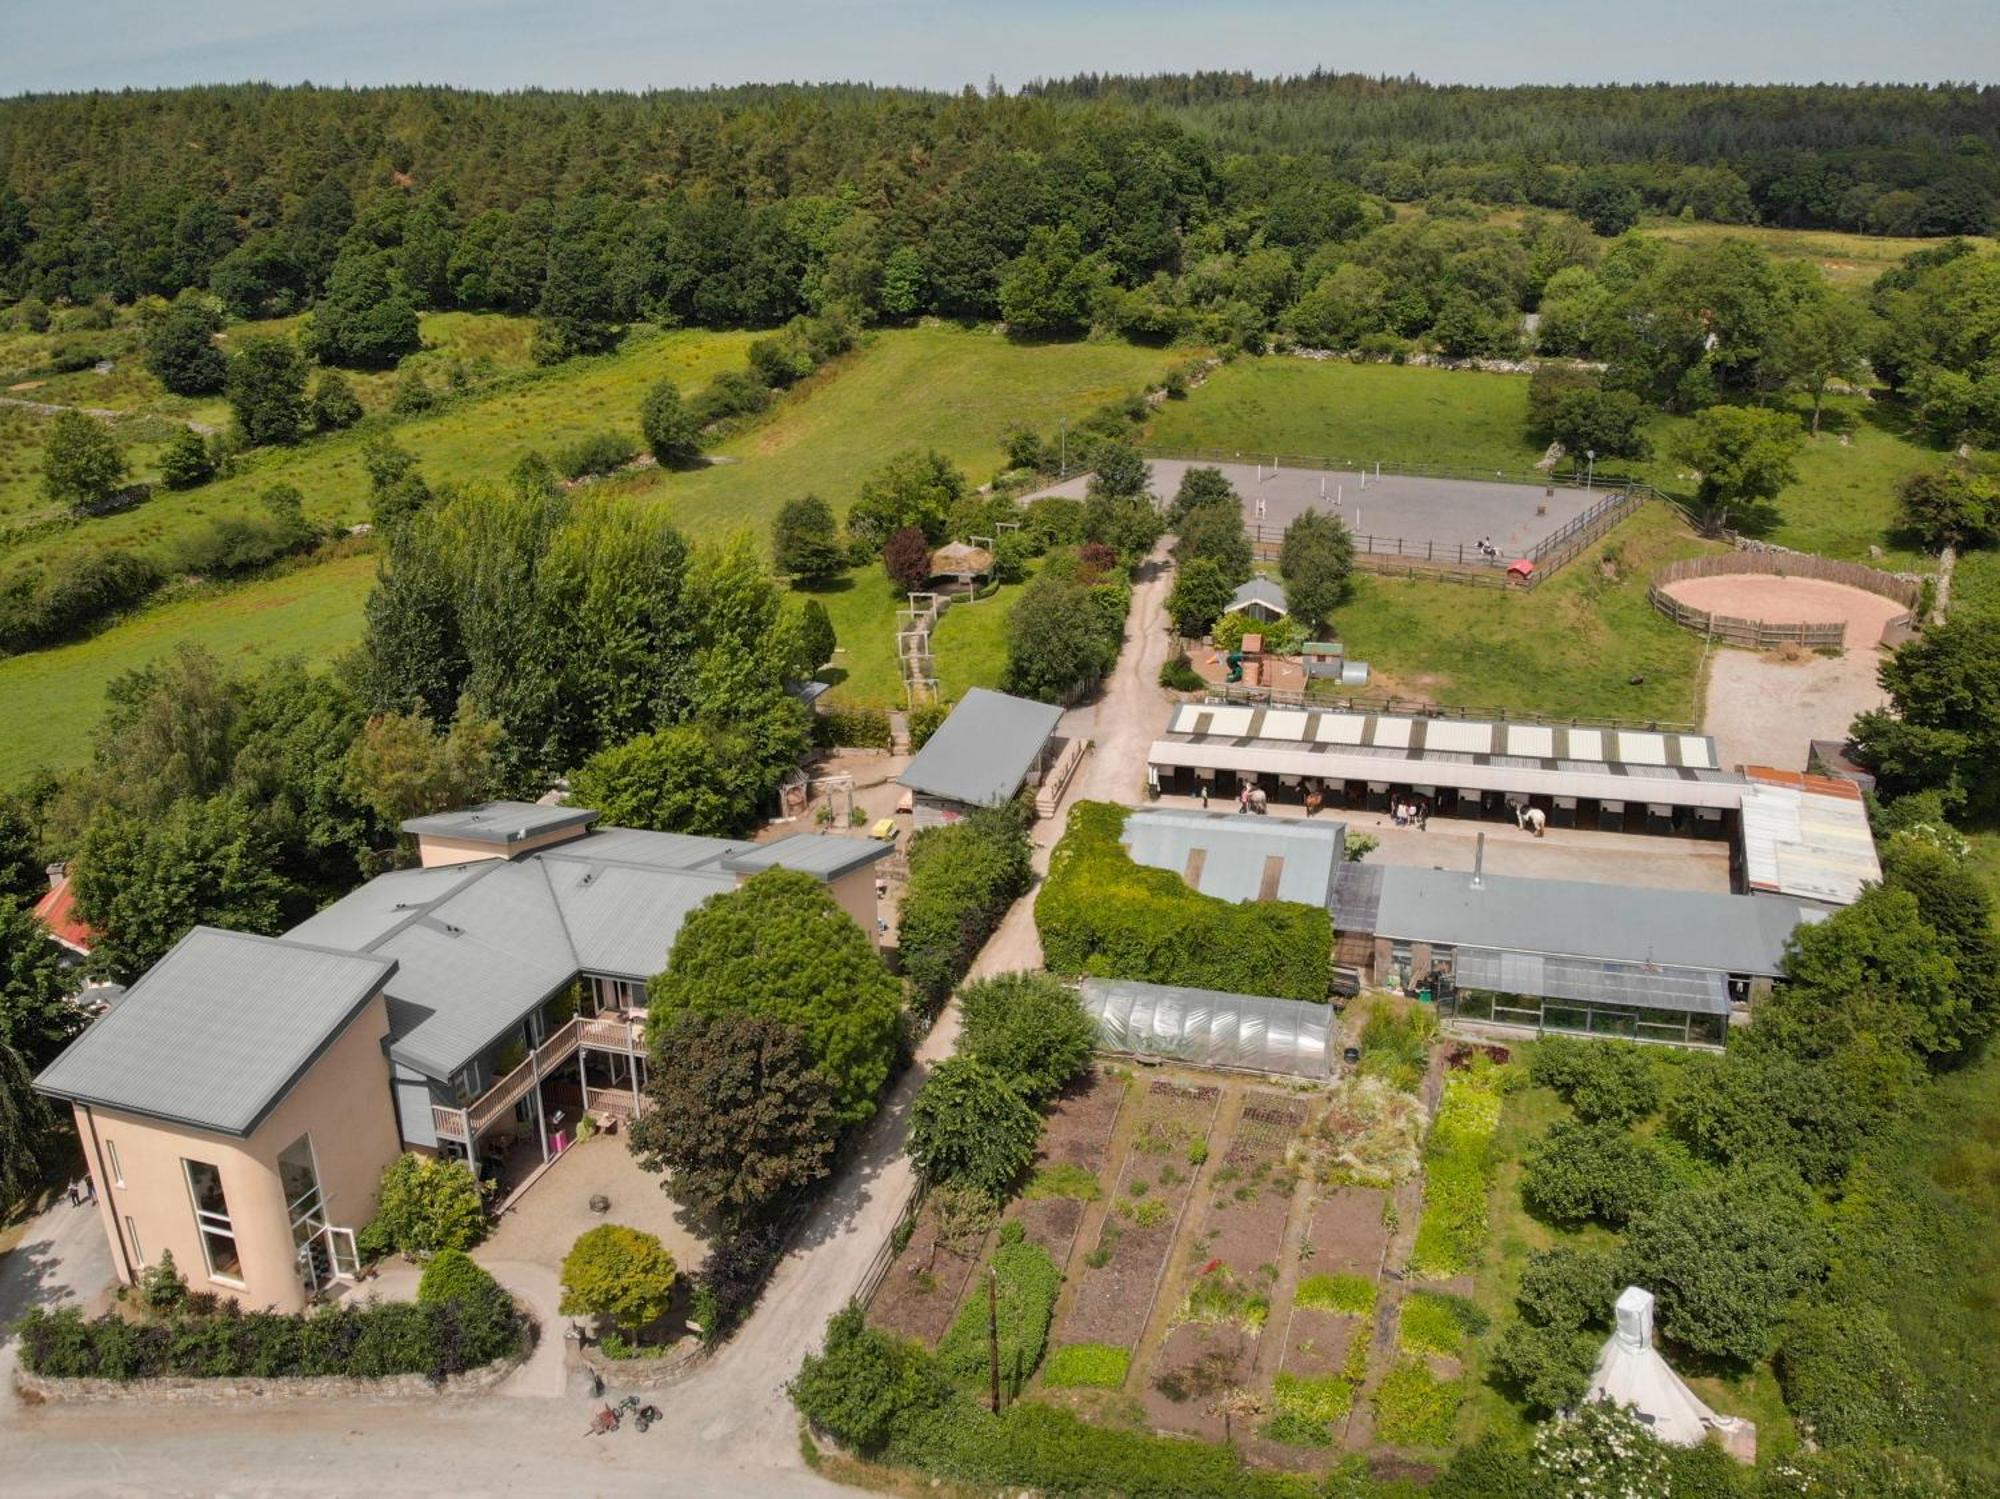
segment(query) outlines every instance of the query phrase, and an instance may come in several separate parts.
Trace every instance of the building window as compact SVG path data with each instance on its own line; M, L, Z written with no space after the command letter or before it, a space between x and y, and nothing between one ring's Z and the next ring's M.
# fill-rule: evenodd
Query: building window
M108 1139L103 1142L108 1156L112 1176L115 1186L121 1189L125 1188L125 1183L116 1144Z
M136 1224L132 1216L126 1214L124 1221L128 1240L134 1260L139 1266L144 1267L147 1263L140 1240Z
M219 1172L212 1164L183 1160L210 1278L241 1283L242 1266Z
M286 1198L288 1214L296 1242L305 1243L324 1226L324 1214L314 1155L309 1135L303 1135L278 1156L278 1166L281 1186Z

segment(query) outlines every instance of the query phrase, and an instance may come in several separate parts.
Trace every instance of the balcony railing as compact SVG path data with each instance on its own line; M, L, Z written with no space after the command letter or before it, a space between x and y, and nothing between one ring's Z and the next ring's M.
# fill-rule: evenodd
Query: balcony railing
M582 1047L634 1055L644 1051L644 1011L632 1011L622 1014L572 1018L551 1032L526 1058L461 1110L438 1105L432 1107L434 1129L438 1137L468 1143L498 1122L548 1074Z

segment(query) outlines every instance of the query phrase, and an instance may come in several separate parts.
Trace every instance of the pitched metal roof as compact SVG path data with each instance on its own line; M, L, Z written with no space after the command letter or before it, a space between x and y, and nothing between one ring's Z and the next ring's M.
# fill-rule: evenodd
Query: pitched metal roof
M1334 819L1298 820L1173 809L1141 809L1128 815L1121 838L1135 862L1180 874L1190 886L1205 894L1232 901L1283 900L1324 907L1332 905L1336 875L1344 860L1344 826Z
M735 878L723 871L671 871L571 859L543 861L542 866L574 952L574 965L578 970L637 980L647 979L665 969L669 950L683 920L708 899L735 887Z
M476 806L413 818L401 823L402 831L415 835L451 838L505 847L564 828L587 826L601 815L593 809L512 801L490 801Z
M1061 719L1061 708L981 688L971 688L898 778L903 786L930 797L973 805L994 805L1014 797Z
M1487 875L1476 888L1468 872L1383 865L1379 909L1374 929L1379 937L1526 953L1680 967L1729 974L1777 976L1788 938L1802 920L1818 918L1794 903L1716 893Z
M251 1133L312 1063L397 970L388 957L340 951L284 940L197 926L41 1074L35 1085L52 1096L119 1109L240 1137Z
M835 834L798 833L784 838L757 844L722 856L718 865L729 871L747 874L774 867L811 874L828 882L894 853L893 842Z
M485 861L396 871L377 876L286 932L287 939L360 952L420 914L424 909L484 873L490 866Z
M621 862L668 870L684 870L707 866L724 856L753 847L747 841L619 827L595 827L585 839L571 841L533 855L540 859L578 858L594 862Z
M1282 614L1288 612L1288 599L1282 583L1277 580L1259 575L1252 578L1237 588L1230 598L1227 612L1235 612L1250 604L1254 603Z
M1752 890L1842 905L1855 902L1868 884L1881 882L1882 870L1861 792L1851 781L1747 766L1742 821L1746 881Z

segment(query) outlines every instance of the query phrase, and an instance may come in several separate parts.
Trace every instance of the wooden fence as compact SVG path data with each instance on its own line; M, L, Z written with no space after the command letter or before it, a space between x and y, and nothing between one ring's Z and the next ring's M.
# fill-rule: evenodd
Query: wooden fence
M1846 642L1845 622L1805 623L1772 622L1717 614L1677 601L1665 591L1668 584L1695 578L1739 575L1806 578L1864 590L1911 608L1917 603L1921 582L1858 564L1799 553L1752 550L1673 562L1657 572L1649 588L1649 600L1657 611L1675 623L1724 644L1753 649L1771 649L1790 644L1809 649L1844 649ZM1907 613L1899 622L1909 623Z

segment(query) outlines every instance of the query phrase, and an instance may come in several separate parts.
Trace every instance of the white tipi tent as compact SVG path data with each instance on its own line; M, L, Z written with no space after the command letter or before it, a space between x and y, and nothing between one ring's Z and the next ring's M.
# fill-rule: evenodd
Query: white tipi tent
M1739 1457L1755 1451L1755 1426L1738 1418L1720 1416L1703 1403L1666 1362L1653 1343L1653 1294L1633 1285L1622 1292L1615 1303L1615 1330L1602 1348L1591 1377L1587 1400L1607 1400L1632 1407L1660 1441L1682 1446L1699 1446L1712 1430L1720 1436L1724 1447Z

